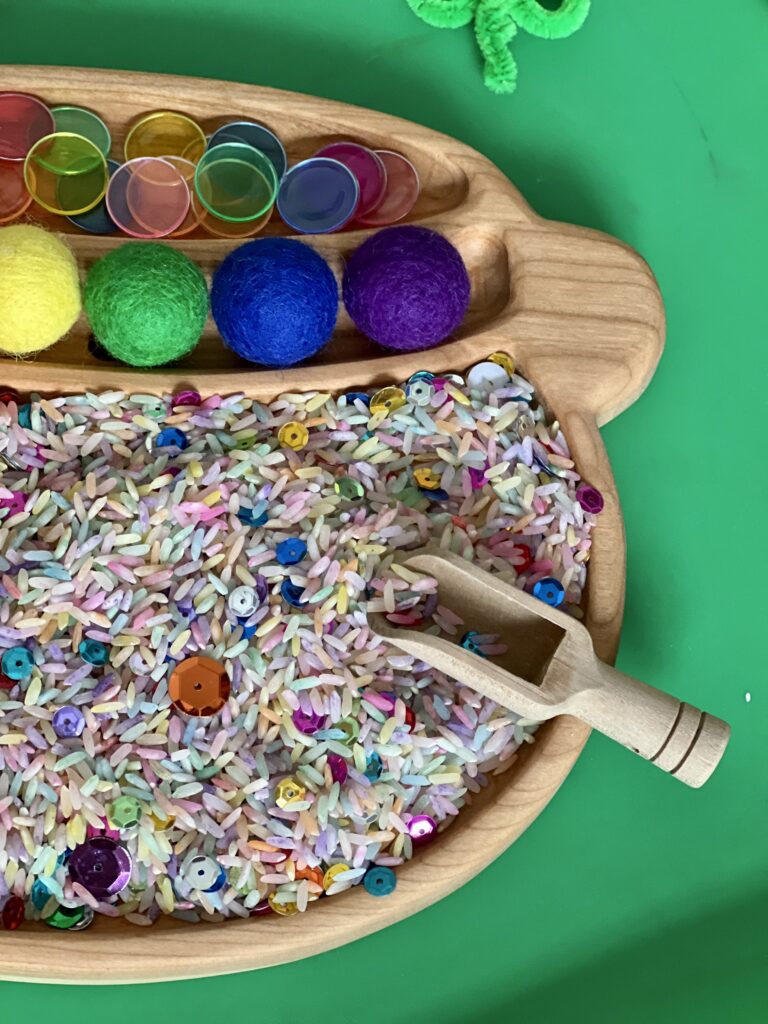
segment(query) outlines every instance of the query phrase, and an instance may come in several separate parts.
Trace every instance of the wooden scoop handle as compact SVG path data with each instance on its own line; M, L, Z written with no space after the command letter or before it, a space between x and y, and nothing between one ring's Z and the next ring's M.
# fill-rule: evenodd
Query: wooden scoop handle
M729 739L730 727L726 722L653 687L634 679L595 659L593 679L577 692L572 693L565 702L565 710L690 786L698 788L704 784L720 761Z

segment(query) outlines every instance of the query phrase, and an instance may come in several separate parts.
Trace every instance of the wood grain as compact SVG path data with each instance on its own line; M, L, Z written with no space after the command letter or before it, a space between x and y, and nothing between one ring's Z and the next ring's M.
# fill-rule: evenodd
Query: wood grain
M474 295L467 321L454 339L427 353L389 356L360 337L342 311L334 340L315 361L281 372L254 369L227 352L210 323L200 347L179 366L146 372L97 361L87 351L88 325L81 320L69 337L32 362L0 359L0 382L43 394L114 387L162 393L188 384L205 393L242 391L264 401L286 390L340 389L401 381L417 369L460 371L497 348L510 353L562 424L581 474L603 492L607 503L594 534L585 620L599 658L611 662L618 644L624 599L624 536L618 497L598 428L632 403L647 386L663 349L664 311L652 273L637 253L608 235L540 219L495 165L457 140L387 115L311 97L245 85L166 76L60 68L0 67L0 88L32 92L49 102L75 102L95 108L112 127L118 155L127 126L143 111L172 108L190 114L209 129L233 116L254 118L279 131L292 162L309 155L324 142L344 138L403 152L417 167L424 187L410 221L436 227L458 246L470 271ZM511 771L497 778L438 840L399 870L396 893L385 899L373 899L360 889L315 904L307 914L292 918L262 917L216 925L190 925L167 919L147 930L104 919L81 933L59 933L40 924L0 935L0 978L79 983L168 980L226 973L290 961L343 944L403 918L454 891L504 851L541 811L566 777L590 732L584 724L564 715L545 724ZM67 234L84 268L124 239L87 237L65 221L47 215L39 220ZM192 235L172 243L210 272L237 242ZM310 240L340 274L344 259L371 232L349 231ZM289 234L274 217L263 234Z
M645 683L625 675L596 658L590 634L577 619L473 565L460 556L437 548L424 548L406 553L400 564L437 581L441 603L456 613L467 628L504 637L507 654L489 661L464 649L455 641L414 629L396 627L381 613L368 615L371 628L398 648L528 720L542 722L568 713L696 789L709 779L725 751L731 731L727 723Z

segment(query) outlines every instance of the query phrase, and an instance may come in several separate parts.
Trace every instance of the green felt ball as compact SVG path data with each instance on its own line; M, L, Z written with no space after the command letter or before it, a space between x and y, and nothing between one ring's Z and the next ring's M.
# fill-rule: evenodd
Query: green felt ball
M153 242L126 243L109 253L94 264L87 276L84 297L85 310L96 338L110 354L128 364L137 367L157 366L178 360L192 350L200 339L208 313L208 295L205 279L200 269L183 253L169 246Z

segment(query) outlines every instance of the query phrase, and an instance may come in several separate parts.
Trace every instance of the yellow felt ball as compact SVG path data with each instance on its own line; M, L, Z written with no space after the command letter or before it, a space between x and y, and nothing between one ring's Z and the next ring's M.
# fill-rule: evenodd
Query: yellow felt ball
M81 297L77 263L69 247L57 236L39 227L25 224L0 227L0 351L14 355L26 355L40 351L52 345L70 330L80 315Z

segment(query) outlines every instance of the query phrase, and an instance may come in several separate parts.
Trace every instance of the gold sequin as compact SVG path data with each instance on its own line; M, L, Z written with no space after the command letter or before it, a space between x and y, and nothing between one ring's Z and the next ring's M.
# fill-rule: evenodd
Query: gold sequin
M275 802L279 807L284 808L293 803L303 801L306 791L304 786L291 776L282 780L276 787Z
M513 359L507 354L498 350L488 357L488 361L493 362L502 367L507 372L510 377L515 373L515 365Z
M413 478L417 485L421 488L429 490L434 490L439 488L441 479L430 467L422 467L413 471Z
M298 907L296 901L282 902L278 902L276 893L271 893L268 898L269 905L274 912L282 916L292 916L298 913Z
M290 421L282 426L278 433L278 438L279 442L283 447L287 447L297 451L303 449L308 442L309 436L309 432L304 424L296 421Z
M380 413L393 412L402 407L406 402L406 397L405 393L401 388L389 386L384 388L379 391L371 398L370 409L372 413Z
M330 866L326 871L323 877L322 888L326 891L333 885L337 876L350 870L349 866L346 864L341 863Z

